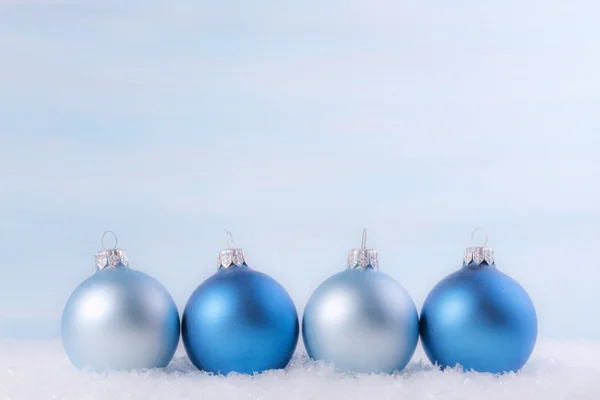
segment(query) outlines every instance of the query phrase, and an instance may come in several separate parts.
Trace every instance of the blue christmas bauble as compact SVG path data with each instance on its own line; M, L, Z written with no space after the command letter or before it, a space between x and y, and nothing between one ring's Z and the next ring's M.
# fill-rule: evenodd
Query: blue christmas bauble
M121 249L115 249L97 253L96 258L97 272L76 288L68 300L63 312L61 330L64 348L72 363L79 368L91 368L95 370L125 370L164 367L168 365L174 355L179 341L180 323L177 307L169 293L157 280L146 274L129 268L125 254Z
M437 284L426 298L421 311L420 332L424 349L430 361L444 367L460 365L466 370L481 372L499 373L519 370L524 366L533 351L537 336L537 320L535 308L529 296L520 284L496 268L492 249L485 247L474 247L467 249L463 267Z
M406 366L414 354L419 337L418 314L414 303L407 291L394 279L378 270L377 254L374 250L356 249L350 252L348 269L334 275L322 283L315 291L310 298L303 315L302 332L306 350L310 358L333 363L338 368L345 371L367 373L389 373L401 370Z
M225 375L231 372L249 374L258 373L268 370L285 368L293 356L298 341L299 331L297 311L291 298L284 288L272 278L247 266L244 253L237 249L223 250L218 257L219 269L193 292L185 308L182 320L182 337L185 349L192 363L200 370Z

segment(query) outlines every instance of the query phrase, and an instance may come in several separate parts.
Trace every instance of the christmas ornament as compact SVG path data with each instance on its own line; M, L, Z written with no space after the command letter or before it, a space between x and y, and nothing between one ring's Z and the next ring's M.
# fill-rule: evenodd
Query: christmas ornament
M366 230L363 230L362 249L354 249L349 252L347 269L334 275L322 283L311 296L304 312L302 328L303 338L308 355L313 359L331 362L342 370L367 373L389 373L403 369L407 365L415 351L418 340L418 315L414 302L404 288L391 277L379 271L378 253L374 250L366 249Z
M191 296L184 310L182 321L182 338L187 354L194 365L199 369L217 374L225 375L231 372L250 374L286 367L294 353L297 344L299 332L298 316L294 303L284 288L272 278L248 267L245 253L240 249L232 248L231 234L227 232L228 249L221 251L217 257L217 271L197 288Z
M88 367L97 370L124 370L163 367L167 366L175 353L179 341L180 325L178 310L171 296L158 281L146 274L129 268L127 256L122 249L104 247L104 236L107 232L102 237L102 250L95 254L96 273L79 285L67 301L62 318L62 338L65 351L74 365L79 368Z
M421 313L420 332L424 349L429 359L443 367L461 365L466 370L496 373L520 370L527 361L533 350L537 335L537 319L534 305L525 290L514 280L496 268L493 250L486 246L487 236L483 246L466 248L464 255L463 267L438 283L425 300Z

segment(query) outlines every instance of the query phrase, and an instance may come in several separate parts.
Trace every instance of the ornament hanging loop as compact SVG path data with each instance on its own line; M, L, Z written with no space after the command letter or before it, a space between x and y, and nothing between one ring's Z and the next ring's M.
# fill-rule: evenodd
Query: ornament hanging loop
M367 236L366 228L364 228L362 232L362 247L361 245L362 250L366 250Z
M483 233L485 236L485 240L483 244L477 247L485 247L488 241L488 236L486 232L481 228L477 228L472 232L471 239L471 245L474 246L474 242L475 234L479 231L483 232Z
M235 245L235 243L232 237L232 235L230 231L226 231L226 238L227 244L229 249L232 249Z
M104 241L106 234L112 234L115 240L115 244L110 250L112 250L117 248L118 246L118 238L116 234L112 231L108 231L104 232L101 238L101 244L103 249L105 250L109 250L109 249L107 249L104 243Z

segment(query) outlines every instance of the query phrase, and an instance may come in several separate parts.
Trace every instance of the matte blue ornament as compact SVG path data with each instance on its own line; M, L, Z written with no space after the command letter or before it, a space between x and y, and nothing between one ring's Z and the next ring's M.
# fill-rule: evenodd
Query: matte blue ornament
M537 336L537 319L534 305L525 290L514 280L497 269L492 248L485 247L473 247L466 249L462 268L444 279L436 285L425 300L421 313L420 332L424 349L430 361L443 367L460 365L466 370L482 372L499 373L519 370L526 364L534 348Z
M367 373L390 373L401 370L407 365L414 353L419 338L418 314L414 303L407 291L394 279L380 271L377 251L366 249L366 231L363 231L363 245L361 249L352 249L349 254L347 269L334 275L322 283L311 296L304 312L302 330L305 347L310 358L334 363L337 368L345 371Z
M189 358L198 369L224 375L233 372L248 374L258 373L268 370L285 368L293 356L299 336L299 326L296 308L290 296L280 284L270 277L248 267L245 253L239 249L232 249L230 244L229 249L221 251L217 258L217 272L201 284L192 294L184 310L182 322L182 339ZM228 232L228 241L232 235Z
M178 310L170 294L157 280L146 274L129 268L127 256L123 250L114 248L109 250L105 249L96 253L96 273L87 279L77 287L68 300L63 312L61 330L64 348L71 362L78 368L90 368L96 370L124 370L166 367L172 359L179 341L180 325Z

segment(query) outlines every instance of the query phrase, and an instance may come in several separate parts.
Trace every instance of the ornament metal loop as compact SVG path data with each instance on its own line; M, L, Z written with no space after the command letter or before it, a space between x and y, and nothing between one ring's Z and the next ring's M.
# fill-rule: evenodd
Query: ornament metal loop
M117 249L118 241L117 235L111 231L107 231L103 233L101 240L101 244L104 250L97 251L95 255L95 262L96 268L100 270L109 267L115 268L121 265L128 266L128 258L125 252L121 249ZM104 244L104 238L107 233L111 233L115 239L115 246L108 250Z
M235 244L230 231L226 231L226 238L227 244L229 249L233 249L232 248Z
M116 249L118 246L118 238L116 234L112 231L105 231L102 236L101 239L101 243L102 247L104 250L108 250L105 245L104 242L105 237L108 233L112 234L115 240L115 245L110 249Z
M377 269L379 266L379 260L377 251L370 249L366 248L367 233L365 228L362 233L362 244L360 249L353 249L349 251L347 262L349 268L357 268L359 267L365 269L370 266L374 269Z
M485 236L485 240L483 244L479 247L485 247L488 241L488 236L486 232L481 228L477 228L472 232L471 239L471 245L474 246L474 243L473 243L476 232L481 231L483 232Z

